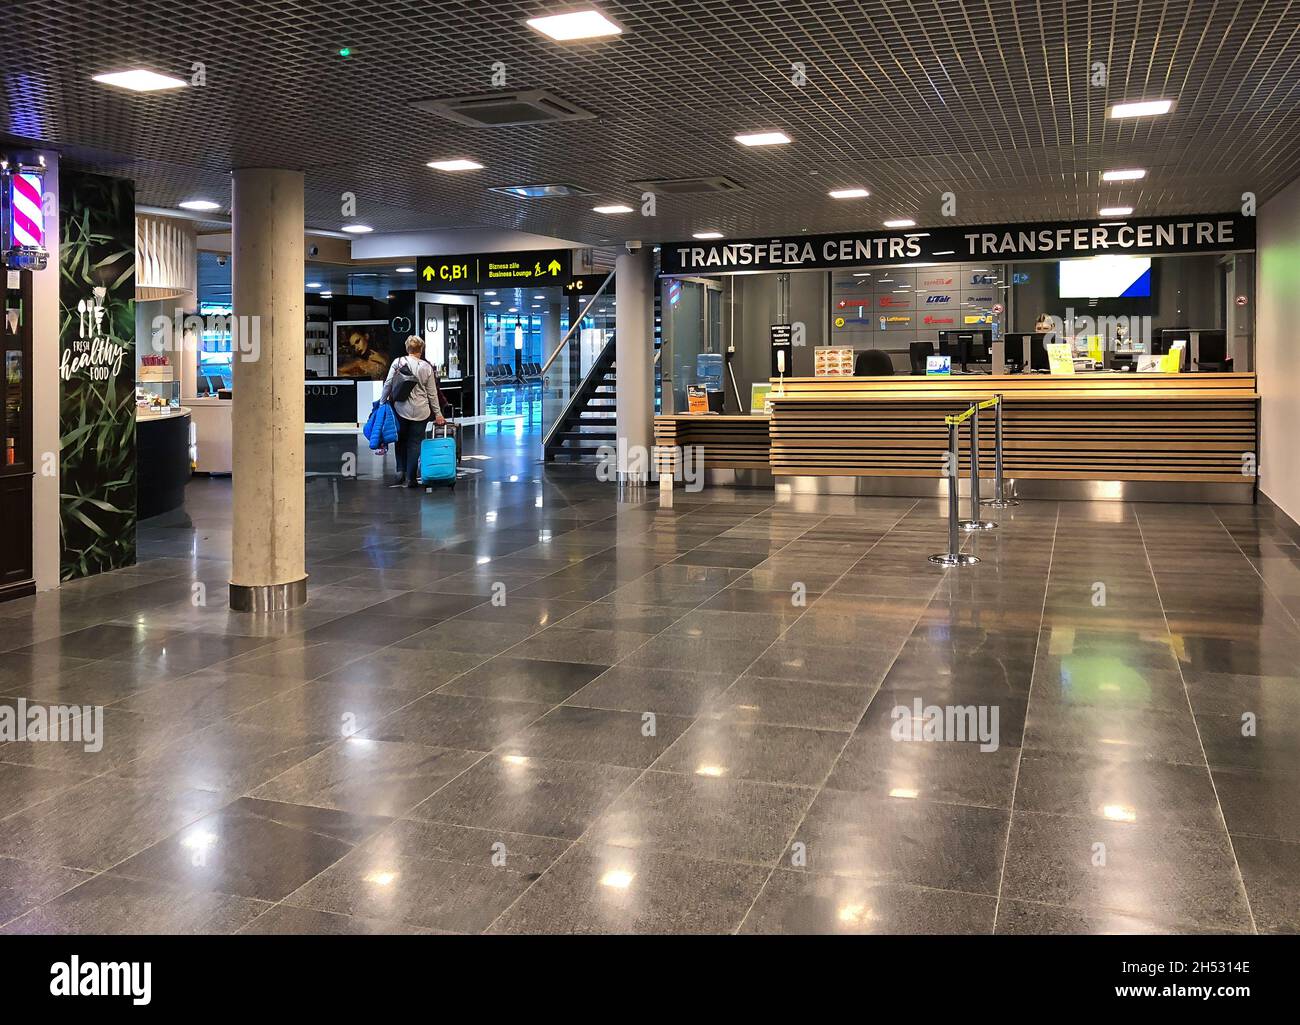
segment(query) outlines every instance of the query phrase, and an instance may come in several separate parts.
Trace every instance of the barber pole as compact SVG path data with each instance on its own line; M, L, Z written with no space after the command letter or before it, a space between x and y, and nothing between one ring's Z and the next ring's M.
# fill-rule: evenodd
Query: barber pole
M30 172L19 172L13 176L13 237L16 245L44 249L43 215L40 177Z
M47 266L48 257L43 207L43 183L44 167L24 166L10 167L8 160L0 163L3 185L0 196L3 200L3 216L0 220L0 252L5 266L15 269L40 270Z

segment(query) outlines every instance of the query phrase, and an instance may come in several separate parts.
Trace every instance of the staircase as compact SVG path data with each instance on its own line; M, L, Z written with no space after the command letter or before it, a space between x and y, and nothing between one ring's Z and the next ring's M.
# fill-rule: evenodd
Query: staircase
M616 419L617 375L614 338L612 334L581 382L574 389L572 397L555 419L553 428L546 431L544 445L544 458L547 463L562 461L571 463L596 462L602 445L617 445L617 423ZM662 340L660 297L656 288L654 307L654 413L661 410L661 382L660 349ZM576 383L578 368L576 347L566 347L567 337L561 346L560 360L568 360L568 370L561 361L554 371L559 374L569 373L569 380Z
M571 462L594 461L601 446L616 444L616 400L617 382L614 339L610 337L570 404L562 414L554 432L548 437L544 452L545 462L552 462L561 459Z

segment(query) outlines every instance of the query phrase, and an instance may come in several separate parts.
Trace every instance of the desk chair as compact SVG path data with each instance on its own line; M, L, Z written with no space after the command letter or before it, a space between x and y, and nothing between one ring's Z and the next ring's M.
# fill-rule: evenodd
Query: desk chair
M895 371L889 354L881 350L875 349L869 349L858 354L855 361L854 376L894 376Z

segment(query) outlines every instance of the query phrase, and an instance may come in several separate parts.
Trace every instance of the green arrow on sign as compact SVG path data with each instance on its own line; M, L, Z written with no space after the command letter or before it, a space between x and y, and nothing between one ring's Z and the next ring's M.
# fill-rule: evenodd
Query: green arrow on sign
M560 273L561 265L557 260L553 259L548 265L548 270L552 276L556 276Z
M434 272L432 266L426 266L423 271L423 276L426 281L432 280L434 276Z

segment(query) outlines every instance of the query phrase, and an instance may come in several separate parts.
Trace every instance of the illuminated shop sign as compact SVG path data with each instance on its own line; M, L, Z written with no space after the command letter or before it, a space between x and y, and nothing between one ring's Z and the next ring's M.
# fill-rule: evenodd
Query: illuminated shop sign
M1209 214L1178 217L1132 218L1122 221L1062 223L1038 223L936 227L923 231L871 232L742 240L668 242L661 245L661 274L721 274L739 271L832 270L851 267L908 263L959 263L982 259L1004 261L1046 259L1057 260L1108 254L1163 255L1254 250L1256 220L1236 214Z

